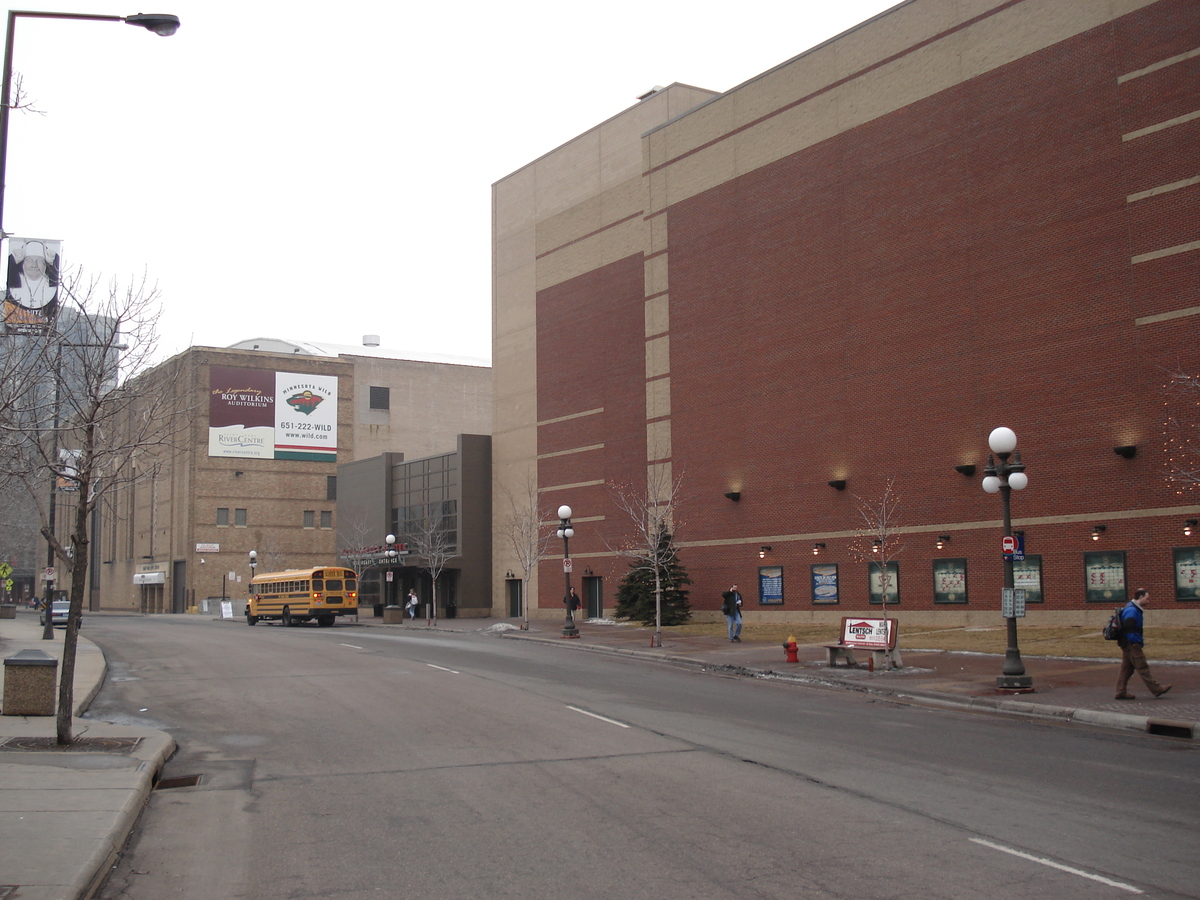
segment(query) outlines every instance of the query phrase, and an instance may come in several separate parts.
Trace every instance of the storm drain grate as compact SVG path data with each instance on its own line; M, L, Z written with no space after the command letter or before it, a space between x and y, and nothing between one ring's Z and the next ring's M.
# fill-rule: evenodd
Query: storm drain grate
M159 779L155 786L155 790L163 790L195 786L201 783L203 776L198 774Z
M1148 734L1177 737L1190 739L1194 737L1192 724L1181 722L1158 720L1148 720L1147 727Z

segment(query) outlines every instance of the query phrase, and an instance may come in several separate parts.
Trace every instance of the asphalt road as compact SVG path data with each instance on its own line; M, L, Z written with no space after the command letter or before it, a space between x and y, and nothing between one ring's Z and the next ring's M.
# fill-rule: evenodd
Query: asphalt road
M202 776L198 785L157 790L101 896L105 898L553 898L631 897L676 898L1075 898L1200 896L1200 758L1191 742L874 701L862 694L727 677L493 636L357 627L257 627L177 617L92 619L88 634L110 660L110 679L89 714L107 721L147 724L171 732L182 747L163 777Z

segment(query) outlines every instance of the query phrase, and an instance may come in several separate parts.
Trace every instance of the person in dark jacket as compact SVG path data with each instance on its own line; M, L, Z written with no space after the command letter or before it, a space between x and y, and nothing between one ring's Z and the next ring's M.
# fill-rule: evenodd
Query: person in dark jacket
M741 595L735 583L730 589L722 594L723 599L722 610L727 622L729 639L732 642L741 642L740 634L742 627L742 618L741 611L743 603Z
M1143 622L1145 605L1150 597L1149 591L1140 587L1134 593L1134 597L1121 612L1122 633L1117 642L1122 651L1122 660L1116 684L1115 698L1121 700L1136 699L1134 695L1127 692L1127 684L1135 670L1155 698L1164 695L1171 689L1172 685L1160 685L1153 677L1149 669L1144 652Z

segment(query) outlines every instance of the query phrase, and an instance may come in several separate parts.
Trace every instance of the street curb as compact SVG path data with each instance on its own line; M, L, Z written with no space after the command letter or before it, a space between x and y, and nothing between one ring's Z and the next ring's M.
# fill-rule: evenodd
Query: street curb
M113 824L103 842L93 853L89 862L82 871L92 873L81 877L76 885L72 885L74 897L78 900L90 900L103 885L118 859L150 797L157 776L176 749L174 738L164 732L143 733L143 746L149 751L136 770L137 783L131 790L120 810L116 812Z
M649 653L635 649L610 647L531 635L517 631L504 631L496 636L608 654L638 658L646 661L661 662L714 671L726 670L749 677L791 681L807 685L882 694L901 700L910 699L950 708L969 709L1025 718L1041 718L1128 731L1137 731L1157 736L1168 736L1195 740L1200 731L1200 723L1033 703L1028 701L983 697L964 698L957 695L921 689L892 688L877 684L850 683L840 679L778 672L773 670L736 666L721 666L688 657Z

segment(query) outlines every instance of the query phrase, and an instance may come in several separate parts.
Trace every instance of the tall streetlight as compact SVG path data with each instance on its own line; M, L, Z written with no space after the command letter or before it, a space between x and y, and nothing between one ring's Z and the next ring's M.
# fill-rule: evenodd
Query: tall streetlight
M1012 429L998 426L989 435L989 446L999 463L990 454L982 485L986 493L1001 493L1003 515L1004 585L1005 593L1004 602L1007 626L1007 648L1001 676L997 677L997 690L1016 692L1033 692L1032 677L1027 675L1019 651L1016 620L1018 612L1023 615L1025 610L1015 602L1013 560L1015 545L1012 534L1010 510L1010 495L1013 490L1022 490L1029 484L1020 455L1016 448L1018 438Z
M565 591L564 602L566 606L566 617L561 637L568 638L579 638L579 633L575 623L573 610L571 608L571 572L572 566L569 554L569 539L574 536L571 520L572 510L569 506L565 505L559 507L560 524L556 535L563 540L564 548L563 568L565 577Z
M8 16L0 100L0 236L4 235L3 226L4 192L6 173L9 121L12 83L12 67L16 18L33 18L123 22L146 29L160 36L170 36L176 33L181 23L177 16L166 14L139 14L128 16L113 16L58 12L19 10L10 10Z
M126 17L44 11L10 10L8 15L2 77L0 75L0 238L7 236L3 226L10 110L12 99L12 66L17 18L41 18L123 22L143 28L161 36L172 36L181 24L177 16L166 14L138 14ZM48 526L52 534L55 529L56 493L52 476L51 501ZM50 602L48 598L46 624L43 639L53 639ZM49 542L47 558L47 573L51 573L55 563L53 545ZM47 596L51 593L53 577L47 577ZM57 402L54 411L57 417Z
M394 568L396 564L398 553L396 546L396 538L394 534L388 534L385 538L385 555L387 567L386 579L394 579ZM390 588L385 588L385 605L394 605L396 590L394 580Z

